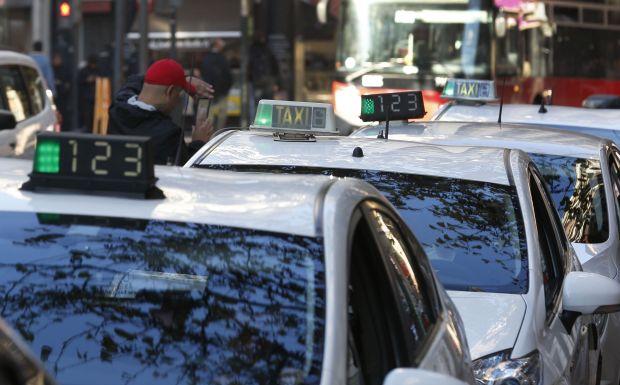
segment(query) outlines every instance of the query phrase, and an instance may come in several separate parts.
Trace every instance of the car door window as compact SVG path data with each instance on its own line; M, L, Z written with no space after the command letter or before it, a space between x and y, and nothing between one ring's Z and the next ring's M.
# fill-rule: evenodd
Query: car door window
M44 109L45 105L46 96L45 92L45 88L41 77L36 69L29 67L23 66L21 67L31 106L31 114L35 115L39 113Z
M559 236L560 231L556 222L560 219L553 219L553 212L550 206L548 195L544 189L543 185L539 176L533 171L530 176L530 186L541 255L541 269L545 294L545 302L548 320L552 315L560 295L564 275L565 257L565 248Z
M432 295L435 291L433 284L427 280L416 260L426 260L420 248L421 257L415 258L412 252L412 248L401 231L402 227L397 224L387 212L377 209L371 209L368 214L371 218L371 223L376 226L375 230L378 235L386 268L392 277L394 297L398 300L403 334L410 348L410 355L416 359L420 358L420 352L436 321L436 309L433 305Z
M617 154L610 156L609 163L611 179L611 186L612 186L615 205L615 211L618 225L620 225L620 167L618 161Z
M0 66L0 92L8 108L15 116L17 122L23 121L31 115L27 91L24 85L22 77L18 67L16 66Z
M347 371L348 383L352 385L381 385L386 375L394 368L410 365L400 332L398 306L391 290L390 278L383 263L379 246L366 219L360 215L350 240L350 272L348 300L348 367Z

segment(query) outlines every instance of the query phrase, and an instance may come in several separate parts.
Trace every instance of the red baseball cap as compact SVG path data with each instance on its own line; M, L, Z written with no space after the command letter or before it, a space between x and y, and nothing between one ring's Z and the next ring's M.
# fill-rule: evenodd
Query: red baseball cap
M185 72L180 64L174 60L170 59L163 59L155 62L148 68L145 76L144 83L155 85L171 86L171 85L179 87L183 89L192 96L196 94L196 88L186 80Z

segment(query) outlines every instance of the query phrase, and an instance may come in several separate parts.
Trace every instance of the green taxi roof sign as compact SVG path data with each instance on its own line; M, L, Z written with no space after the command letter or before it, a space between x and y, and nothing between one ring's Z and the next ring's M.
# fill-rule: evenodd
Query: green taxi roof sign
M118 195L142 199L164 199L163 192L156 187L156 178L154 172L154 152L151 140L147 137L109 135L105 136L79 133L62 133L40 132L37 137L32 173L28 181L22 185L22 190L39 192L54 191L77 192L88 194Z
M495 81L487 80L455 79L448 79L441 96L444 99L460 101L488 102L497 101Z
M333 108L331 104L273 100L261 100L258 106L254 121L250 128L260 130L266 130L276 132L287 132L317 134L338 134L335 124L335 120Z

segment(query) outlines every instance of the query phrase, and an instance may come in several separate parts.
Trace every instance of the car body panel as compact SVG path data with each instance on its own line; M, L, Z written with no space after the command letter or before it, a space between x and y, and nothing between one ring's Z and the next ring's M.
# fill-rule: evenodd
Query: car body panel
M513 348L521 327L526 310L526 304L521 295L513 294L465 292L449 291L450 295L466 325L470 325L467 329L467 338L470 343L470 352L474 360L493 353Z
M204 165L209 164L285 165L335 168L381 170L437 176L450 176L462 179L504 184L509 184L503 163L502 149L486 149L470 147L448 147L426 146L397 141L384 141L372 139L361 139L346 137L321 137L319 142L288 142L284 145L274 140L271 134L252 131L238 131L231 133L225 133L225 138L220 143L220 138L215 138L186 163L186 168L197 162ZM361 148L364 156L359 158L353 157L353 150L357 147ZM416 161L409 161L413 155Z
M614 130L618 129L617 123L620 119L620 109L590 109L577 107L559 106L552 105L546 106L547 113L540 113L540 106L528 104L504 104L502 111L502 122L511 123L523 123L550 126L588 127ZM497 122L499 115L499 104L487 104L473 107L468 105L461 105L449 102L434 115L433 120L449 121L492 122ZM475 114L472 114L472 108L475 108Z
M162 166L156 168L160 187L166 196L164 200L143 200L87 195L77 193L59 194L40 194L18 190L32 169L32 162L16 159L3 159L0 163L0 210L5 211L49 212L78 215L82 214L122 218L153 219L176 221L182 218L187 222L215 224L317 237L317 221L315 217L316 197L330 179L326 177L289 176L282 178L265 174L240 177L234 173L208 172Z

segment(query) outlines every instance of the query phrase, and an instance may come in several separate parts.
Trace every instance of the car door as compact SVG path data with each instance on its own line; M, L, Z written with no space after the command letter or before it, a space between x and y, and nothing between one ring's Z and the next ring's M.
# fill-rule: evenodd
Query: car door
M32 155L35 143L36 133L45 129L53 129L54 119L54 114L49 111L48 104L50 103L45 92L43 80L38 70L34 68L26 66L19 66L27 96L30 108L30 114L25 120L18 124L14 151L17 156Z
M570 384L586 384L589 377L588 332L587 324L581 317L569 331L564 325L561 305L563 282L566 275L572 268L574 262L569 248L569 244L556 211L552 207L550 198L541 177L536 169L531 167L529 180L540 250L540 258L537 262L542 278L544 297L545 322L539 335L541 339L540 353L543 360L543 365L545 384L562 382L562 378Z
M415 261L400 229L400 225L388 210L375 203L364 203L358 212L350 244L351 256L348 292L348 385L380 385L391 369L418 366L428 353L433 336L433 331L438 325L437 293L435 288L429 284L425 273Z
M14 114L17 124L16 128L7 130L0 131L0 156L9 156L15 154L15 148L17 144L17 138L22 130L29 124L27 120L31 115L31 108L27 90L22 77L19 67L15 65L2 65L0 68L0 99L2 99L3 109L9 110Z

